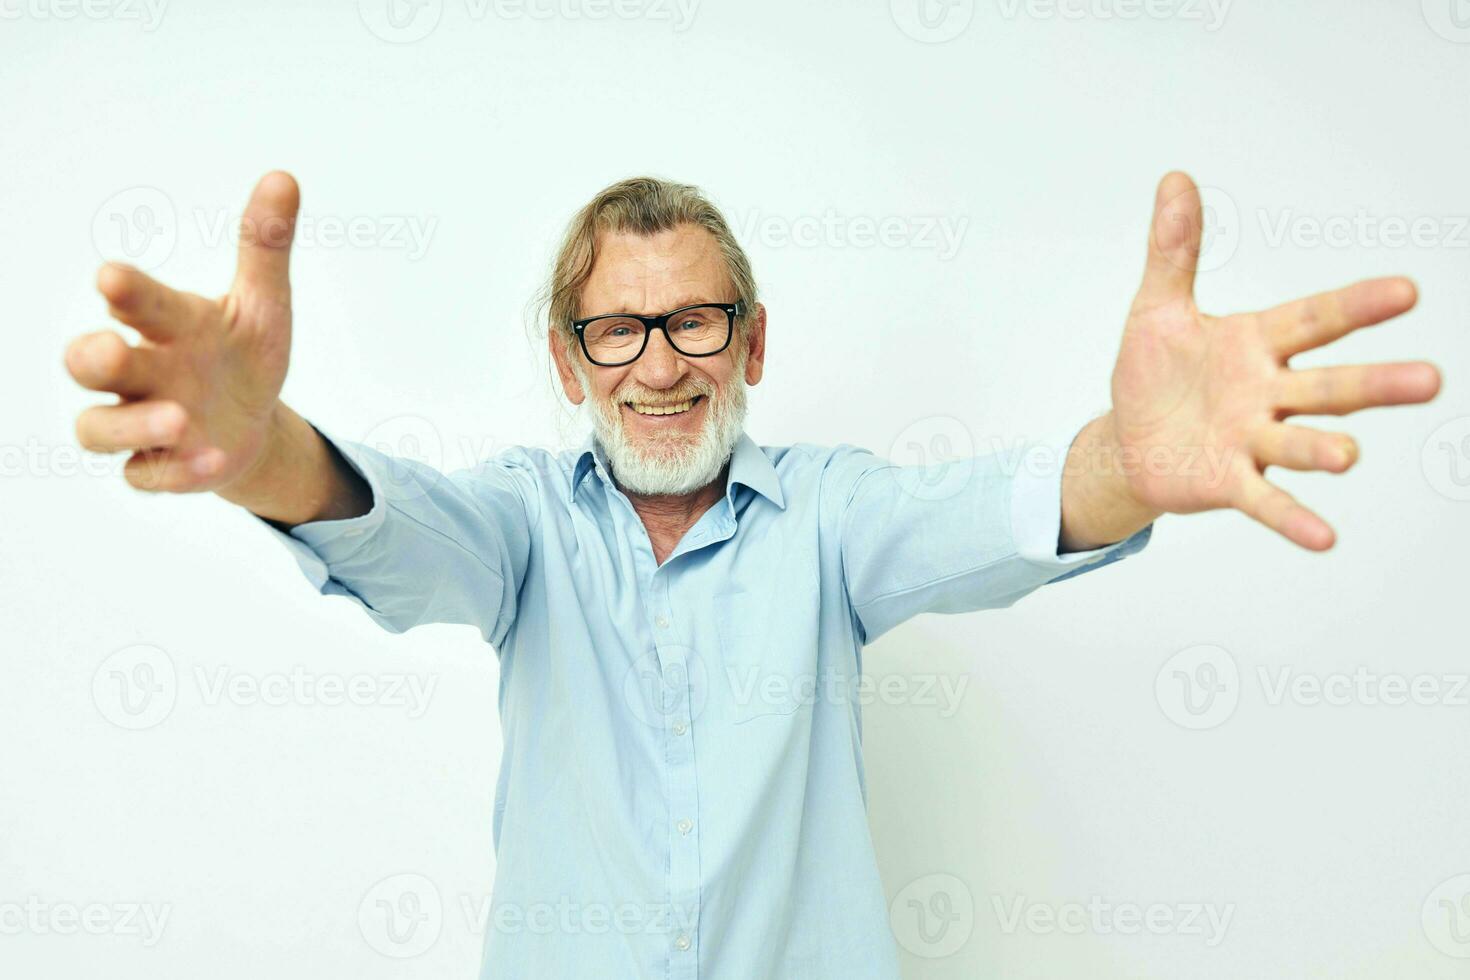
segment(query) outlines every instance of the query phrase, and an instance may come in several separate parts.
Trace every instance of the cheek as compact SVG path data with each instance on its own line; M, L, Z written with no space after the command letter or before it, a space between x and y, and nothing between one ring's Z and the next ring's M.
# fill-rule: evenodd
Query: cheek
M732 360L725 360L721 364L714 366L709 370L705 372L705 380L715 386L718 394L722 395L727 393L732 384L738 380L736 366Z
M600 369L593 368L594 373L587 379L592 388L588 395L595 400L604 403L614 400L614 396L626 378L628 372L624 370Z

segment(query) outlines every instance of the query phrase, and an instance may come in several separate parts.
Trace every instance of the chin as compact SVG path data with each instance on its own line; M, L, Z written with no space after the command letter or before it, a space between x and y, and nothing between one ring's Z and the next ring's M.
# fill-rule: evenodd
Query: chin
M689 458L703 439L704 434L666 433L654 435L640 440L629 440L630 449L644 462L651 465L675 465Z
M670 487L683 487L697 476L693 471L692 453L687 450L678 452L668 447L663 451L641 447L633 450L643 474L657 484Z

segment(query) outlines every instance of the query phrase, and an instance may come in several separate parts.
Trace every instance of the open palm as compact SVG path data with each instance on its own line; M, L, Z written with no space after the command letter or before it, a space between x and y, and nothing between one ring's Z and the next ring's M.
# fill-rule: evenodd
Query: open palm
M1293 415L1343 415L1368 407L1425 402L1438 392L1440 380L1435 366L1422 362L1373 364L1296 370L1287 364L1293 355L1331 343L1358 328L1382 322L1412 309L1417 297L1413 283L1401 277L1370 280L1259 312L1216 317L1199 312L1192 294L1204 227L1199 191L1190 178L1177 172L1164 178L1157 195L1144 282L1133 304L1112 379L1113 423L1132 494L1141 504L1159 511L1182 513L1235 507L1304 547L1319 551L1333 546L1334 533L1324 520L1263 477L1266 466L1344 472L1358 459L1353 438L1285 422Z

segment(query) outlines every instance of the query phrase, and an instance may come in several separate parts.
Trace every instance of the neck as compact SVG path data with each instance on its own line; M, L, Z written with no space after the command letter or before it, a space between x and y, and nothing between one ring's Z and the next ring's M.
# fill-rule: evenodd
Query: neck
M687 531L724 495L729 465L727 462L714 481L695 491L679 495L645 495L632 493L619 484L646 529L658 563L662 564Z

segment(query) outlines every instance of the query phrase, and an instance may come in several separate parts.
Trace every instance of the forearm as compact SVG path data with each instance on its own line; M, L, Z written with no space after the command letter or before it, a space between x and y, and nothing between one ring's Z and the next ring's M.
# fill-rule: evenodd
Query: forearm
M278 401L259 460L244 475L217 490L219 496L279 525L292 526L313 521L345 519L363 515L372 508L372 491L354 469L309 423L283 403Z
M1069 450L1063 473L1059 553L1089 550L1125 539L1155 520L1163 513L1138 504L1130 488L1110 413L1092 421L1079 433Z

